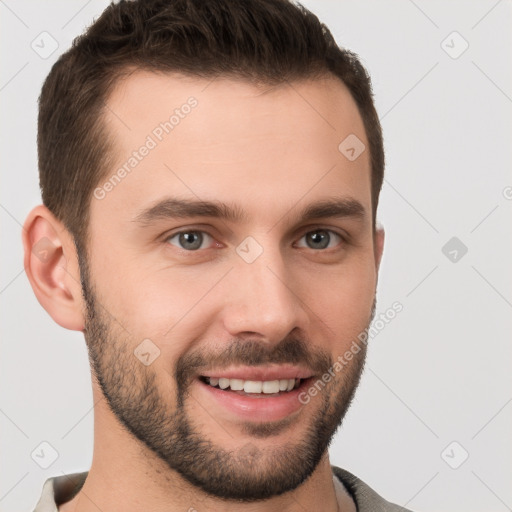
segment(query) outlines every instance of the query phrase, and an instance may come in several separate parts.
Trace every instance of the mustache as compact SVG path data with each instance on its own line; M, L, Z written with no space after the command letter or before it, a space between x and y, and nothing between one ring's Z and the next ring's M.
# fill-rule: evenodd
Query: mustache
M318 348L312 349L313 344L301 337L288 337L275 344L269 344L260 340L235 338L218 352L214 352L203 350L185 354L177 360L175 371L175 378L179 389L184 390L201 371L209 368L224 369L234 366L258 366L276 364L293 364L306 367L315 374L323 374L334 364L330 353Z

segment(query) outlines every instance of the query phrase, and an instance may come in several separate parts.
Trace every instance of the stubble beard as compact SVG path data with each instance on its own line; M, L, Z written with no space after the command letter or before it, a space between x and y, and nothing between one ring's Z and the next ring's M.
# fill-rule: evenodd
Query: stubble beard
M196 375L201 364L212 363L212 355L208 353L185 354L177 360L173 374L157 376L153 366L145 366L132 353L138 343L123 332L103 313L90 282L87 263L79 257L83 294L87 308L84 332L93 376L97 381L113 414L128 431L172 470L206 494L226 501L253 502L267 499L295 489L312 474L328 448L352 401L364 367L366 352L366 344L343 369L305 408L312 407L315 413L301 415L308 420L300 441L283 443L277 450L275 446L265 448L263 439L270 439L291 426L287 419L278 422L245 423L242 429L244 437L251 436L254 441L229 449L219 447L206 433L197 429L187 410L187 404L193 404L193 399L188 392L191 382L190 375ZM288 338L270 351L259 342L244 342L230 346L230 358L243 364L254 365L272 362L306 363L326 372L334 365L330 354L323 352L312 353L302 338ZM162 392L158 384L164 378L177 389L173 409L169 395ZM213 430L220 427L209 417ZM375 302L368 324L374 318ZM236 434L233 432L233 444L237 446ZM217 358L222 361L223 355L218 353Z

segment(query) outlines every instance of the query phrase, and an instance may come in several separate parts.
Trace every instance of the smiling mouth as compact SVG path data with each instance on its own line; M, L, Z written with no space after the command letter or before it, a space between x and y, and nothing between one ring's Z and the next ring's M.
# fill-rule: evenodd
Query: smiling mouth
M289 392L300 387L307 379L294 378L290 379L283 379L267 381L263 381L236 379L220 378L200 376L199 379L204 383L212 387L226 391L230 391L240 395L258 397L263 397L278 396Z

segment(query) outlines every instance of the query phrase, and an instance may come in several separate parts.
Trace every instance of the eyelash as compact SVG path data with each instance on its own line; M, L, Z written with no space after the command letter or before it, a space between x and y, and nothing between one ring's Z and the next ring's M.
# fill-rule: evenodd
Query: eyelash
M184 253L198 253L207 249L202 249L188 250L168 242L181 234L192 233L200 233L205 234L213 240L216 240L211 234L204 230L191 228L191 229L182 230L169 235L164 238L163 242L168 245L172 245ZM336 231L328 228L320 227L316 227L303 233L299 240L312 233L323 231L339 238L340 242L334 247L322 249L316 249L308 248L312 251L317 252L326 252L335 249L340 245L347 243L347 237ZM304 249L308 247L300 247Z

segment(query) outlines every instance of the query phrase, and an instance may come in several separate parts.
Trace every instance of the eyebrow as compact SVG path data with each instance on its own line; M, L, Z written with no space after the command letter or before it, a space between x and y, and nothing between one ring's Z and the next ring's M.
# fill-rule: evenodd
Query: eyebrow
M143 226L147 226L159 220L188 218L195 217L209 217L237 223L245 222L248 218L247 212L237 205L232 205L217 201L205 201L167 197L160 200L151 206L137 214L132 221ZM299 223L321 218L352 218L363 222L367 216L366 210L360 202L352 198L331 198L318 201L310 204L301 210L298 216Z

